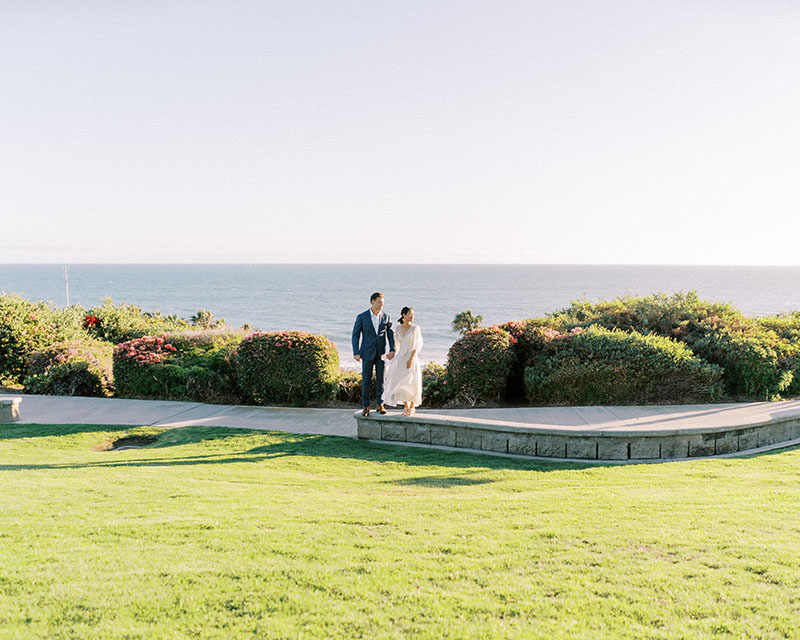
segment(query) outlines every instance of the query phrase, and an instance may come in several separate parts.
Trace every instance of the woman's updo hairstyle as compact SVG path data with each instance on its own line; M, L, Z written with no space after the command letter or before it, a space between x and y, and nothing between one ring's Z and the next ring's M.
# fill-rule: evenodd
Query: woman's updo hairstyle
M407 307L403 307L403 308L400 315L399 323L403 325L404 321L403 316L408 313L408 312L413 310L413 308Z

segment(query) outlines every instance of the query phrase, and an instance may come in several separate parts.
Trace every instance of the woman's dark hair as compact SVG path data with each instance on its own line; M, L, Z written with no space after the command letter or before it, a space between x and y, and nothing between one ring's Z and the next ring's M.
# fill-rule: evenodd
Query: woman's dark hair
M400 315L399 323L403 325L404 319L403 321L403 316L408 313L408 312L413 310L413 308L407 307L403 307L403 308Z

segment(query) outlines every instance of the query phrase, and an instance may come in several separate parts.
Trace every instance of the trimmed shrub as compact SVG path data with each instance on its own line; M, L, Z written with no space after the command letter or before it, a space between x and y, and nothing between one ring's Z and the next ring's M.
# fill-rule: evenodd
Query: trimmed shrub
M533 404L569 404L576 405L674 403L707 402L718 399L722 392L722 369L698 358L684 345L674 340L659 336L644 336L638 333L594 327L584 330L553 336L525 373L525 383L529 402Z
M33 352L28 359L28 374L23 383L25 392L33 394L95 396L110 396L113 388L112 379L112 358L113 346L109 343L83 340L55 344L39 351Z
M72 361L66 363L52 366L44 373L31 376L25 379L24 389L26 393L49 395L72 396L105 397L111 394L108 380L104 371L95 367L85 361Z
M718 332L710 333L693 344L694 353L710 362L721 366L724 370L724 378L728 393L735 395L753 396L763 400L779 399L779 394L789 388L793 380L796 363L790 356L792 350L771 331L744 333L724 329Z
M300 406L328 402L336 396L339 376L339 356L334 344L323 336L299 331L283 331L268 333L256 333L243 340L236 353L235 368L238 385L246 402L259 405L280 404Z
M62 310L54 309L51 304L42 301L32 302L17 295L1 294L0 299L0 383L20 384L27 374L28 359L32 353L56 343L86 337L78 322L84 310L79 307L72 307Z
M236 385L232 356L236 346L241 340L241 334L209 331L157 337L145 336L118 345L114 351L114 373L117 397L198 401L221 404L238 403L240 398Z
M509 376L514 360L514 355L511 349L514 339L508 332L497 326L476 329L466 334L452 345L448 353L447 374L454 398L471 406L497 401L503 398Z
M447 404L452 398L452 391L447 376L447 368L443 365L438 364L431 362L424 366L422 370L422 405L430 407L441 407Z

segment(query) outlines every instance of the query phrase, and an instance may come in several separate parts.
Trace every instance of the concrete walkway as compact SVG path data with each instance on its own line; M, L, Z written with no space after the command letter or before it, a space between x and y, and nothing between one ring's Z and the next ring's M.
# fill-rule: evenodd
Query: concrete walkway
M196 425L229 427L357 437L357 428L353 409L320 409L218 405L184 402L27 395L4 393L0 397L16 396L23 398L20 408L20 423L47 424L96 424L173 427ZM418 415L430 414L476 418L526 424L532 427L551 427L580 431L688 432L723 427L747 426L800 416L800 399L782 402L628 407L552 407L452 410L419 410Z

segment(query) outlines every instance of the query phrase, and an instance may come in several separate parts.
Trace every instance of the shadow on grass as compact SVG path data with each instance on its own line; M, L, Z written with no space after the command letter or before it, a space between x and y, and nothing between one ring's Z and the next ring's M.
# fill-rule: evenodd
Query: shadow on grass
M0 440L5 440L44 437L51 437L84 433L130 431L133 427L129 425L107 425L85 424L36 424L14 423L5 423L0 426Z
M369 442L337 436L310 434L297 434L216 427L203 427L194 426L166 430L156 443L137 450L93 452L99 458L95 461L42 464L0 464L0 470L101 468L106 467L172 467L192 465L259 463L272 459L291 456L332 458L367 462L403 464L424 467L440 467L497 470L502 469L548 471L569 469L574 470L593 468L597 465L579 463L549 462L509 458L455 451L448 451ZM253 438L261 436L270 439L269 443L233 453L229 450L216 453L202 453L198 455L168 456L160 453L180 446L225 439L235 448L237 440L245 440L251 446ZM49 426L47 435L60 435L85 431L89 432L128 431L132 427L113 427L89 425L71 425L63 427ZM32 434L15 436L20 438L40 435L38 425L26 425ZM452 479L452 485L478 483L461 477ZM152 454L145 458L127 457L145 452ZM423 485L428 481L423 477L412 482ZM431 478L430 482L442 482L442 478Z
M468 486L490 483L494 481L484 478L472 478L460 476L421 476L423 477L401 479L397 480L387 481L387 484L394 484L404 486L447 488L453 487Z

